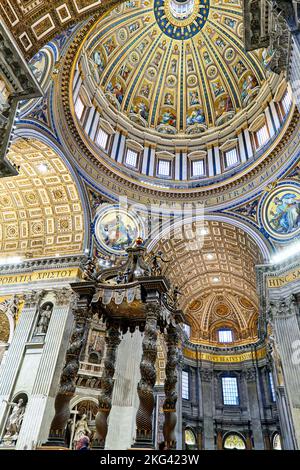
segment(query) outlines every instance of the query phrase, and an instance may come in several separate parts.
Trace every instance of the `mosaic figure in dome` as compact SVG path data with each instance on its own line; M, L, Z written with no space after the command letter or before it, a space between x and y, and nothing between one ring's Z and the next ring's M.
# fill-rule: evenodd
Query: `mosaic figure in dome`
M143 85L140 91L140 94L146 98L149 98L150 90L150 85L147 83Z
M219 36L216 40L215 44L222 49L225 47L225 44L223 40L222 40Z
M262 62L265 67L269 67L268 66L272 59L274 55L275 51L272 47L273 46L269 46L269 47L263 50L262 53Z
M111 38L105 43L104 44L104 48L108 56L115 50L116 46L114 39L115 38Z
M140 26L139 23L140 22L134 22L136 23L131 23L133 24L129 25L128 29L129 28L130 33L132 33L138 30Z
M170 125L171 126L175 127L176 125L176 118L175 114L170 111L165 111L162 115L160 119L160 124Z
M187 117L187 126L190 126L196 124L201 124L205 122L205 117L202 109L198 108L200 109L193 110Z
M190 106L196 105L200 104L199 95L197 91L191 91L189 92L190 102Z
M122 103L124 95L124 91L122 85L118 82L116 82L114 86L112 83L113 82L109 82L107 86L106 90L113 95L114 95L120 105Z
M228 27L229 25L229 27L234 29L236 25L236 21L234 19L227 17L225 17L224 22Z
M187 64L187 69L189 73L194 71L194 67L192 59L188 59Z
M177 63L176 59L172 59L170 69L172 73L176 73L177 69Z
M131 70L127 65L128 64L123 64L120 69L119 75L120 73L120 75L124 80L125 81L127 80L130 74Z
M253 90L258 86L256 78L252 75L248 75L246 79L243 81L241 89L241 97L243 101L247 100L248 97L252 96L252 90Z
M298 198L296 194L291 193L287 193L279 197L275 197L271 208L269 213L271 217L270 218L270 223L277 232L282 233L291 233L297 229L300 225L300 198Z
M211 63L212 62L209 55L207 51L204 51L203 56L203 58L206 65L207 63L207 65Z
M164 103L166 105L173 106L174 104L174 98L172 94L173 93L168 92L165 94Z
M234 66L235 67L233 67L236 74L239 79L245 71L246 69L246 68L243 63L242 61L238 61Z
M96 50L93 55L93 60L97 67L99 75L100 74L103 72L104 68L105 65L100 52Z
M217 116L221 116L222 114L233 110L233 107L231 99L229 95L226 95L219 100L216 106L216 114Z
M154 65L158 67L162 56L162 54L158 52L155 56L153 62Z
M215 97L217 97L225 91L220 81L217 81L212 83L212 87Z
M142 101L141 101L132 106L132 107L130 112L137 115L141 116L145 121L148 121L149 115L149 107Z

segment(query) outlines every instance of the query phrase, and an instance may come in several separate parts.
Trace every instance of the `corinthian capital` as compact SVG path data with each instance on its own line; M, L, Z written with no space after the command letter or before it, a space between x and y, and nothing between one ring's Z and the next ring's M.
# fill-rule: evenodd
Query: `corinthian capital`
M296 299L294 295L290 295L286 300L286 314L291 315L296 315L299 311L299 310Z
M280 309L281 301L279 300L271 300L268 305L267 311L267 315L271 323L273 321L274 317L276 317L278 314Z
M37 291L33 290L35 291L26 292L24 296L25 308L30 308L35 306L39 304L46 293L47 292L43 290Z
M254 382L256 379L256 369L253 367L248 367L250 368L246 368L243 372L243 376L247 382Z
M64 305L68 305L71 301L71 299L73 294L72 290L65 287L61 289L55 291L55 296L56 304L59 305L63 306Z

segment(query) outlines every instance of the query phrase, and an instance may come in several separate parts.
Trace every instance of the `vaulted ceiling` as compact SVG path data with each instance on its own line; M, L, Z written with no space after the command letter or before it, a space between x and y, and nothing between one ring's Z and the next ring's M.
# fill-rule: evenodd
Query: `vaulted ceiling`
M255 265L262 263L262 257L259 249L254 240L241 229L225 222L213 221L205 221L200 230L194 225L185 228L185 233L188 234L189 241L175 233L170 239L163 239L155 246L155 251L162 251L164 259L170 261L164 265L164 272L170 279L174 286L178 286L181 293L180 304L192 329L191 341L216 341L216 328L223 327L231 327L235 333L235 337L239 342L248 341L257 337L256 323L258 314L258 301L256 289ZM191 238L197 232L204 235Z
M48 146L39 141L32 139L19 139L12 146L8 155L9 161L21 168L18 176L0 179L0 257L18 256L29 258L46 256L82 253L84 238L84 223L83 208L78 190L70 172L60 157Z

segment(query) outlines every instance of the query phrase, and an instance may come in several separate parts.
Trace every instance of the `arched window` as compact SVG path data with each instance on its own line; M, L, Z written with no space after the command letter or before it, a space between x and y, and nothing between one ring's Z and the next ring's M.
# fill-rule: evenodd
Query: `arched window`
M283 96L280 103L281 104L282 112L283 116L285 116L289 111L292 104L292 96L291 94L287 89Z
M223 442L223 448L226 450L245 450L246 448L245 442L241 435L235 433L231 433L226 435Z
M282 450L282 446L280 434L276 432L277 433L274 433L272 441L272 446L273 450Z
M185 449L188 450L192 450L197 449L196 438L194 433L191 429L187 428L185 430Z
M221 343L232 343L233 341L233 333L231 329L227 328L222 328L218 330L218 341Z

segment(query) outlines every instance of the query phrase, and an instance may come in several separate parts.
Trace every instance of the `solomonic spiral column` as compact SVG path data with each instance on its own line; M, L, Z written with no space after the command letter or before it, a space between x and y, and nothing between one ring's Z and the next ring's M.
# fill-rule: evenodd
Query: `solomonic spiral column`
M141 378L137 388L139 399L139 406L136 417L136 442L134 447L152 447L152 415L154 407L154 396L153 391L156 380L156 372L155 365L157 354L157 325L159 313L159 307L158 303L152 302L146 304L146 321L143 341L142 346L143 353L140 365Z
M112 397L114 385L113 377L115 372L116 356L118 346L120 343L120 333L118 325L113 325L108 328L105 339L107 347L106 351L106 355L104 363L104 372L101 381L101 391L98 399L99 403L99 410L96 416L96 420L97 438L99 447L104 449L106 436L108 429L107 420L112 407Z
M178 347L179 335L176 327L171 324L168 328L165 336L166 340L167 348L166 376L164 390L165 388L165 399L163 407L165 418L163 429L165 444L168 449L176 448L176 440L175 431L177 420L176 412L177 394L176 388L178 376L177 375L178 353Z
M66 356L65 364L61 374L59 390L55 400L55 415L51 424L49 438L46 445L57 446L65 446L65 433L67 422L70 416L70 410L69 403L75 393L76 387L76 381L81 354L86 344L88 328L89 313L88 302L88 298L80 299L77 298L73 308L74 324Z

